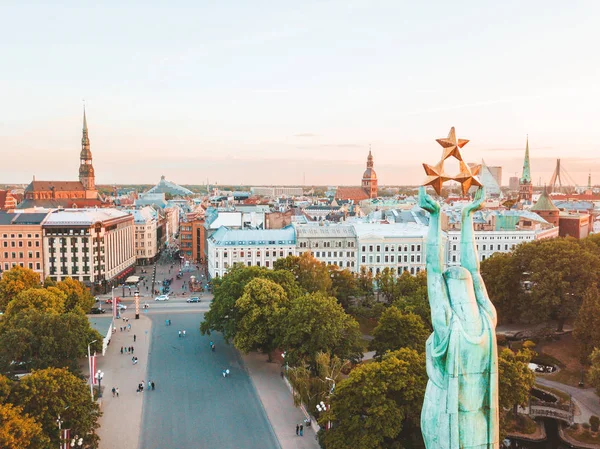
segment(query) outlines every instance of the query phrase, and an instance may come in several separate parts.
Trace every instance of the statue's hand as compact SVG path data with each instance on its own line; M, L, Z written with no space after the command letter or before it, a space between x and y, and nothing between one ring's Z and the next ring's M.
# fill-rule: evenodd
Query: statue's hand
M483 186L480 186L475 194L474 201L470 203L464 207L462 213L463 217L469 214L482 208L482 205L485 199L485 190Z
M440 210L440 204L434 200L426 191L424 186L420 186L419 190L418 201L419 206L423 209L427 211L431 214L438 214Z

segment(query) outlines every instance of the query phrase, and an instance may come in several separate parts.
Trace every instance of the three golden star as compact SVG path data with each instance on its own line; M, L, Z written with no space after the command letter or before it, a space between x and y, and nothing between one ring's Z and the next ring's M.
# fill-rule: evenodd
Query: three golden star
M452 127L447 138L435 139L444 149L442 159L434 166L423 164L427 177L423 185L431 185L438 194L441 194L443 183L447 181L452 180L460 183L463 194L466 194L470 187L482 185L476 176L481 169L481 165L476 165L471 168L463 161L460 149L469 142L469 140L456 138L455 128ZM444 161L453 156L459 161L460 171L456 176L448 176L444 171Z

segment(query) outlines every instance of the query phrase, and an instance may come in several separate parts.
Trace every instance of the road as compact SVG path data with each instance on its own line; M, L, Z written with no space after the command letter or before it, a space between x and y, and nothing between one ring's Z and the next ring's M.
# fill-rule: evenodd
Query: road
M581 415L576 421L587 422L592 415L600 416L600 404L597 396L593 388L579 388L553 381L545 378L545 377L538 375L535 381L541 385L550 387L564 392L570 394L580 407Z
M207 304L185 304L181 298L178 302L169 301L169 306L152 304L147 316L153 321L148 368L148 378L156 383L156 391L143 392L144 398L140 449L243 448L275 449L280 447L252 382L242 365L238 354L232 347L225 344L219 335L201 336L198 329L203 314L194 307L205 308ZM165 313L169 313L173 326L165 326ZM222 378L222 371L229 367L231 374L229 378ZM179 329L186 329L187 338L178 338ZM211 352L209 346L210 339L216 343L216 352Z

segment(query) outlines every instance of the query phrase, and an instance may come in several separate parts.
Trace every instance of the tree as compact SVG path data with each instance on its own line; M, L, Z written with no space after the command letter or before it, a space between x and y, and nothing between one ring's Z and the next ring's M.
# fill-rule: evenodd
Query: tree
M331 295L335 297L346 311L350 305L351 298L355 296L357 292L357 286L354 274L347 269L340 269L335 265L330 265L328 268L330 272L330 277L332 282Z
M590 356L590 360L591 366L588 372L588 377L590 384L594 387L596 391L596 395L600 396L600 348L594 348Z
M580 357L583 364L587 363L594 348L600 347L600 293L595 283L584 292L583 299L574 328L574 335L575 339L578 343L580 351Z
M238 324L236 333L233 339L235 347L245 353L259 350L267 354L271 362L271 353L276 347L276 342L278 326L278 322L286 311L289 301L282 287L269 279L255 278L245 286L243 295L236 302Z
M294 397L294 401L297 406L303 404L309 410L314 411L319 403L326 400L331 393L334 386L342 380L342 370L348 367L349 362L342 360L338 357L322 352L317 354L315 362L315 369L311 369L307 364L304 364L294 367L288 369L288 377L293 388Z
M395 289L397 289L396 299L393 304L395 306L404 313L414 313L420 317L428 330L432 330L431 319L431 311L428 297L427 286L427 275L425 271L422 271L413 276L406 271L397 279Z
M98 340L92 346L93 350L100 351L102 347L102 338L98 332L91 328L86 316L75 312L58 315L37 310L24 310L0 322L0 367L6 371L13 371L19 369L37 369L49 367L71 367L77 370L77 358L84 357L87 353L87 345L89 341Z
M22 378L17 384L9 401L22 407L24 411L40 423L45 434L49 436L51 441L51 447L57 447L59 443L59 437L55 421L60 414L64 428L70 428L73 434L85 435L85 440L89 447L96 448L98 444L98 438L94 431L98 428L98 420L100 413L98 405L91 399L89 389L84 381L70 372L66 369L51 368L32 372L30 376Z
M7 305L5 313L7 320L21 312L29 310L35 310L46 313L61 314L64 312L65 302L66 296L59 290L53 287L47 289L43 288L32 288L22 291L12 300Z
M0 374L0 404L1 404L5 403L11 392L13 385L13 381L12 381L4 375Z
M65 309L69 311L77 309L85 314L89 312L95 303L95 299L91 293L82 282L73 279L68 277L57 283L56 287L66 294Z
M326 296L320 293L312 293L297 298L291 302L289 310L282 318L280 322L280 332L279 347L286 350L286 359L293 366L304 360L313 365L317 352L326 352L344 359L358 359L362 357L361 335L358 324L355 319L346 313L335 298Z
M404 313L394 306L391 306L383 312L378 324L373 331L373 340L370 342L369 349L376 351L376 356L381 357L388 351L393 351L402 348L410 348L423 353L425 349L425 343L430 333L420 317L412 313Z
M327 265L319 261L310 252L306 252L299 256L289 256L283 259L279 259L274 262L274 269L290 271L294 275L297 282L304 291L311 293L318 292L325 293L330 292L332 287L332 282Z
M418 430L421 410L427 380L425 366L425 355L405 348L386 355L381 361L360 365L351 372L348 378L339 383L330 399L331 409L319 417L319 424L324 425L330 420L335 423L330 430L322 434L321 442L324 449L346 449L350 447L365 449L380 449L400 446L400 437L403 430L402 439L416 438L422 441Z
M369 298L374 296L374 282L372 272L363 265L360 268L359 274L357 280L358 294L364 298Z
M213 331L221 332L227 342L232 341L236 334L238 322L238 311L236 307L237 300L243 295L245 286L254 278L270 279L282 287L289 299L297 297L301 291L297 285L292 273L282 270L269 270L263 267L247 267L242 264L235 264L223 278L215 279L213 283L214 297L209 310L205 315L200 327L202 334L209 334Z
M4 311L9 301L13 299L20 292L27 289L37 287L40 285L40 276L32 270L16 265L9 270L4 272L0 281L0 310Z
M376 274L376 279L378 291L383 297L388 304L391 304L399 292L398 291L396 278L395 271L386 266L381 272Z
M38 449L50 447L50 441L47 436L43 433L42 426L33 418L23 412L22 408L9 403L4 404L0 404L0 447L4 449Z
M562 331L565 321L575 316L579 309L583 295L588 286L598 281L598 273L600 273L600 257L590 251L585 251L577 240L572 238L560 238L534 242L530 243L531 247L536 249L533 257L529 264L530 279L532 283L531 292L529 296L528 307L523 308L524 317L531 320L542 321L550 319L557 320L557 330Z
M523 276L523 272L520 268L519 259L521 259L524 253L523 248L519 248L519 252L516 255L511 253L496 253L481 263L481 274L484 280L488 293L498 312L498 316L505 322L512 322L520 320L523 302L524 300L521 284Z
M525 406L529 399L531 390L535 382L535 375L528 365L534 354L531 350L525 349L515 353L505 347L500 353L498 357L499 391L499 403L500 409L512 409L516 420L518 406Z

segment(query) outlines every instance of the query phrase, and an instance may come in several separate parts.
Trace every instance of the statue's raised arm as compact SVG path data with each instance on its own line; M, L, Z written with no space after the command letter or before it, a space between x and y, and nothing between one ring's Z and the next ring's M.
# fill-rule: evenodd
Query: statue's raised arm
M464 207L462 211L460 254L460 264L470 272L473 280L473 286L478 304L490 315L495 326L497 320L496 311L490 300L484 283L480 273L480 266L473 226L473 213L481 208L484 202L485 196L485 191L484 187L479 187L475 194L474 201Z

